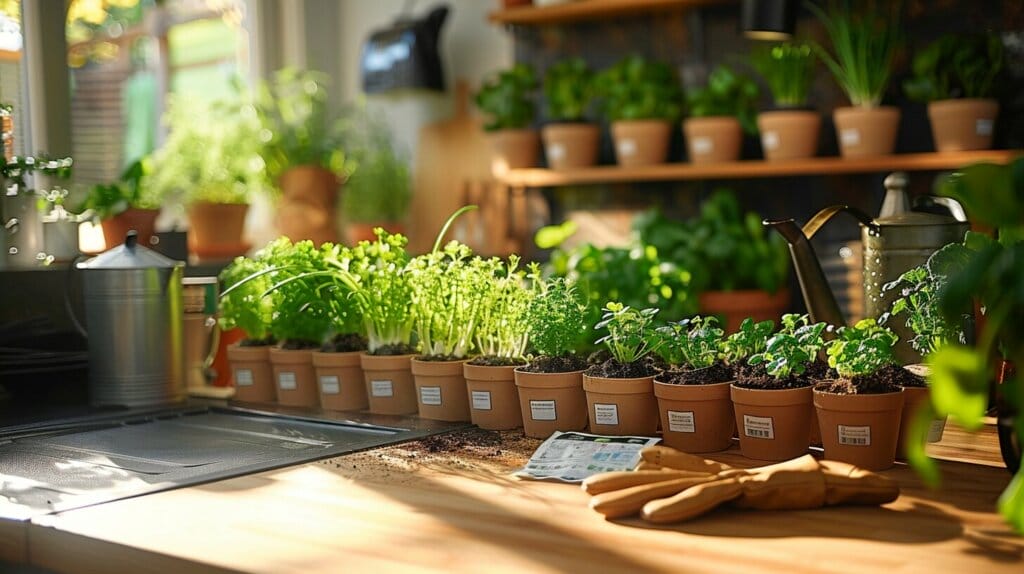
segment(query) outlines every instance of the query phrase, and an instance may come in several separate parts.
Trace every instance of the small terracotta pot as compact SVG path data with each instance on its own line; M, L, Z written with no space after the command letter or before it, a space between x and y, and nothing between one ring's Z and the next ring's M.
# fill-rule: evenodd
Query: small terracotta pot
M899 108L886 106L872 108L852 107L836 108L833 114L841 155L848 158L888 155L893 153L899 126L901 113Z
M731 381L716 384L694 385L667 384L654 380L654 393L657 398L664 444L687 453L701 453L721 451L729 448L735 429L735 419L730 393Z
M275 384L278 404L288 406L315 407L319 406L319 396L316 375L313 367L311 350L286 350L278 348L271 348L269 354Z
M748 458L760 460L775 461L789 460L806 453L809 445L812 410L812 391L810 387L794 389L768 390L746 389L733 385L730 390L740 442L741 453Z
M190 225L188 240L190 252L202 259L229 259L247 252L250 246L242 241L245 219L249 209L248 204L227 204L207 202L194 202L187 208Z
M619 379L615 378L592 377L583 374L583 384L587 401L590 433L612 435L635 435L654 436L658 426L658 404L653 392L653 376L640 378Z
M124 243L127 232L133 230L137 231L138 244L150 247L152 238L155 234L155 222L160 212L159 210L130 208L125 211L108 219L104 219L101 223L106 249L111 249Z
M583 389L583 370L563 373L536 373L526 372L515 369L515 382L518 392L525 435L532 438L545 439L556 431L577 431L587 428L588 412L586 395Z
M311 240L318 246L323 243L337 241L336 222L336 207L340 185L337 177L332 171L317 165L301 165L290 168L280 175L279 184L282 194L277 207L276 225L281 234L288 237L293 241Z
M450 361L426 361L413 358L411 362L411 367L414 378L419 416L426 419L458 422L471 420L467 388L463 370L466 360Z
M723 116L688 118L683 122L683 131L685 136L689 161L695 164L706 164L738 161L740 155L742 140L742 129L737 119L733 117Z
M561 123L545 125L541 131L547 163L551 169L560 170L592 166L596 164L598 159L599 139L600 132L597 125L588 123Z
M501 175L512 169L522 169L536 166L540 148L540 143L537 131L532 129L505 129L492 132L487 135L493 152L491 164L492 174Z
M906 458L906 434L916 414L917 410L924 407L930 399L930 387L903 387L904 402L900 420L900 428L899 445L897 453L898 458ZM926 440L927 444L941 441L947 419L943 417L932 421ZM928 376L928 365L920 364L905 365L906 369L920 376Z
M312 360L316 373L321 407L330 410L362 410L368 407L367 393L361 363L361 352L312 352Z
M930 102L927 109L936 150L940 152L974 150L986 150L991 148L996 118L999 111L999 103L994 99L950 99Z
M397 415L417 413L416 391L411 371L411 354L388 356L384 355L378 356L362 353L359 358L363 370L370 413L374 414Z
M759 113L757 120L763 153L767 161L772 161L813 157L817 152L821 121L819 112L804 110L778 110Z
M277 399L274 378L269 357L270 346L244 346L236 343L227 347L227 356L230 364L235 390L234 399L243 402L273 402Z
M814 389L813 394L815 407L818 415L825 458L849 463L868 470L883 470L893 466L899 437L900 421L904 398L902 391L893 393L852 395L830 393Z
M373 230L378 227L382 228L392 234L401 234L405 235L405 227L402 223L389 221L379 221L375 222L348 222L346 225L346 235L349 245L355 245L360 241L376 242L377 238Z
M627 121L621 120L611 123L611 130L617 163L622 166L630 167L661 164L666 162L668 154L671 131L671 123L661 120L633 120Z
M471 422L481 428L491 430L508 430L523 426L519 396L515 382L515 366L487 366L473 365L466 363L463 371L469 395Z
M723 326L728 334L738 330L743 319L750 316L754 321L775 320L787 309L790 301L789 289L781 288L774 294L760 290L706 291L698 295L698 302L700 313L709 315L713 314L724 318Z

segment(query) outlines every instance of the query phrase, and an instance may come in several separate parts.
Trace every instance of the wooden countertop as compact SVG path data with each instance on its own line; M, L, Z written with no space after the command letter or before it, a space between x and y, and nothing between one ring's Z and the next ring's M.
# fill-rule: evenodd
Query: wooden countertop
M788 512L753 512L719 511L701 519L668 528L649 527L637 519L609 522L587 508L587 496L575 485L521 481L507 475L540 443L511 433L432 439L43 517L32 524L0 523L0 558L22 559L57 572L384 572L632 572L845 571L1024 572L1024 539L1014 536L993 511L996 499L1010 478L1005 468L998 468L997 446L991 432L971 436L947 428L946 439L933 450L938 456L972 459L975 463L943 461L944 488L938 492L925 490L910 469L901 466L886 472L900 482L904 492L896 502L880 508L841 508ZM734 450L715 457L734 464L753 465Z

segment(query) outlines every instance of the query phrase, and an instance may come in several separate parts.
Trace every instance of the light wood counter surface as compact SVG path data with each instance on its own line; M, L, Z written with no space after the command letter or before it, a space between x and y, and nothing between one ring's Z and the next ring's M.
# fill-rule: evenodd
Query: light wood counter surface
M575 485L520 481L508 475L539 442L502 432L500 444L468 445L432 439L43 517L26 526L28 562L59 572L254 572L265 573L358 572L746 572L1024 572L1024 539L1013 535L994 511L995 500L1010 478L1005 469L997 467L993 434L967 435L949 429L936 454L971 459L983 464L943 461L944 488L928 492L906 466L886 471L904 487L900 499L882 508L841 508L788 512L719 511L701 519L667 528L649 527L637 519L609 523L587 508L587 496ZM715 458L747 466L754 465L731 450Z

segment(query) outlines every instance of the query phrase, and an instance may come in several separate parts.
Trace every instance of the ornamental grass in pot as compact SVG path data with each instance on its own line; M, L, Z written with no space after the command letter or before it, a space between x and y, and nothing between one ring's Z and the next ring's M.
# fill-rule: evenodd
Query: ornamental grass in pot
M600 131L597 124L586 121L586 114L594 95L594 74L583 59L576 58L555 63L545 73L543 87L551 122L544 126L541 131L547 163L553 169L558 170L592 166L598 162Z
M501 71L486 80L474 98L476 105L489 118L484 127L492 147L492 172L499 175L511 170L536 166L540 144L538 133L531 126L535 116L535 106L533 94L538 84L533 68L525 64L517 64L510 69Z
M266 266L263 261L239 256L221 272L219 279L224 288L219 300L219 327L224 331L237 327L244 332L246 338L226 348L235 390L234 399L238 401L266 403L276 401L276 391L269 358L269 349L276 343L269 330L274 309L271 298L265 295L271 286L270 278L265 272Z
M546 440L554 431L576 431L585 429L588 421L586 395L583 388L583 372L587 365L586 360L579 355L586 329L586 306L573 284L562 278L545 279L534 266L531 276L534 294L528 306L528 337L535 354L527 365L517 367L514 372L525 436Z
M726 66L720 65L711 72L705 87L688 93L686 97L688 116L683 122L683 131L685 136L688 156L691 163L702 164L737 161L740 157L744 132L753 134L757 132L756 114L759 91L757 84L747 77L734 71Z
M772 161L812 157L816 155L821 122L821 115L807 104L816 66L816 57L811 45L804 43L781 43L754 51L751 63L766 82L772 95L774 108L758 113L757 123L760 134L762 150L766 159Z

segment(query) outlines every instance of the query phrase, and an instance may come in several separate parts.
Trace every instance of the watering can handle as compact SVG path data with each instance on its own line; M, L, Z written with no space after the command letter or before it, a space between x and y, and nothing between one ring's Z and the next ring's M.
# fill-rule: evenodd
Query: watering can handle
M69 264L66 279L66 286L64 290L64 303L66 311L73 325L76 329L84 338L88 339L88 333L76 315L70 297L70 291L72 283L72 276L77 268L77 264L84 256L80 254L73 259Z
M857 219L859 223L870 228L876 228L877 226L869 216L859 209L845 205L837 205L824 208L812 217L801 229L808 240L812 239L817 232L834 216L838 213L843 212L847 213Z

